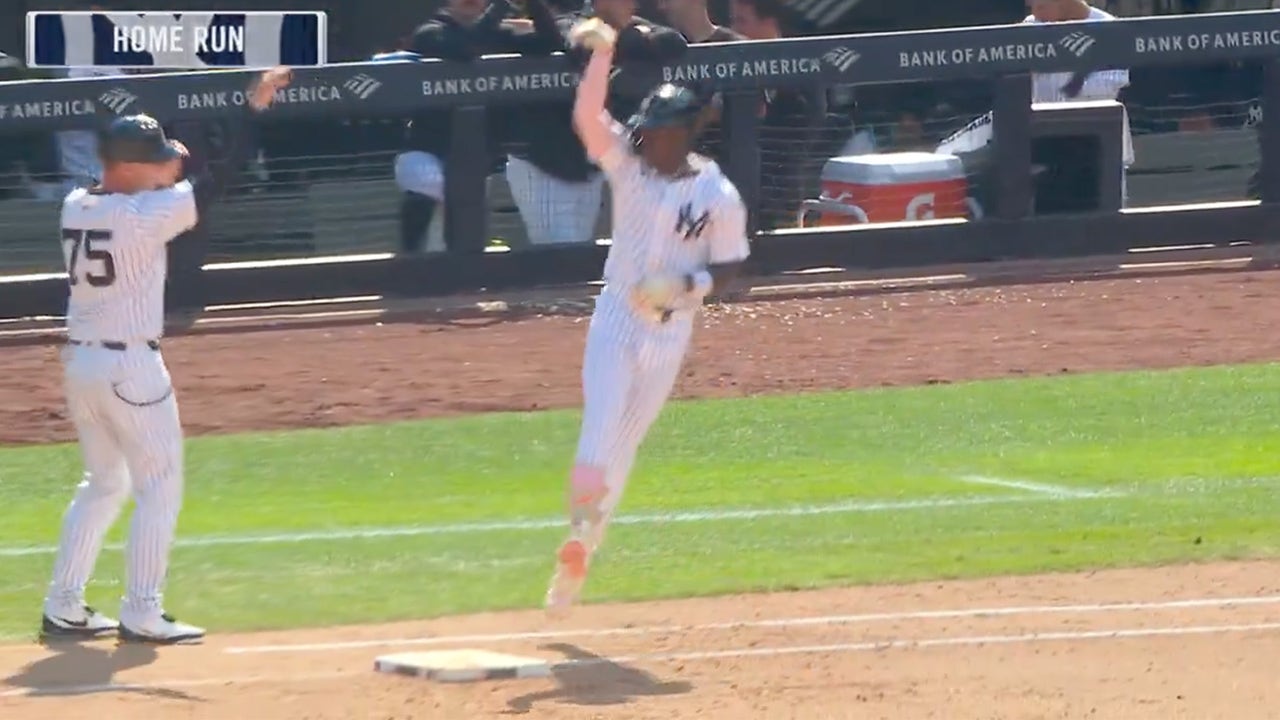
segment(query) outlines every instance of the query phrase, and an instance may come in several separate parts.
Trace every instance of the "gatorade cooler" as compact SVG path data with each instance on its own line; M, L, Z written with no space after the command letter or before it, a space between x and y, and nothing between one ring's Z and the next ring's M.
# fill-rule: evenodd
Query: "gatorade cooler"
M946 218L963 218L979 212L976 204L969 200L966 176L961 160L957 156L919 152L906 152L835 157L825 163L821 178L822 193L819 199L803 202L797 220L799 226L833 226L873 222L896 222Z

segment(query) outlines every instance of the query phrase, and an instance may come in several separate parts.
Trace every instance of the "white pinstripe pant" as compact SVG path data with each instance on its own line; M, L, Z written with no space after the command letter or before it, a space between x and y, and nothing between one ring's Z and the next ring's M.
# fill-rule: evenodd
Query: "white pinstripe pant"
M442 201L444 197L445 169L442 161L435 155L420 151L406 151L396 155L393 168L395 181L401 190L416 193Z
M511 192L526 228L531 244L538 245L592 242L595 227L602 205L603 175L598 173L585 182L570 182L548 174L528 161L516 156L507 156L506 176Z
M620 501L640 445L670 396L690 344L694 312L679 312L668 324L658 325L638 317L631 311L623 291L607 288L600 296L588 330L582 373L584 400L583 417L576 458L577 464L604 469L607 493L599 508L606 520L597 531L593 546L602 540L603 527Z
M135 502L126 552L126 590L121 614L137 619L161 609L163 588L183 492L183 438L170 376L159 352L138 343L121 352L96 346L69 346L63 351L65 389L70 415L78 432L85 474L64 517L61 538L46 606L70 609L80 604L106 534L132 491Z

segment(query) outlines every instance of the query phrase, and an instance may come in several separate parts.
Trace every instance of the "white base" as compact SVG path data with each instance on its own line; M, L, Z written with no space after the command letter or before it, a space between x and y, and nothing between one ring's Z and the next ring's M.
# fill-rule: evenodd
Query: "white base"
M542 659L471 649L399 653L375 658L374 671L425 678L439 682L473 682L485 680L516 679L546 677L552 673L550 663Z

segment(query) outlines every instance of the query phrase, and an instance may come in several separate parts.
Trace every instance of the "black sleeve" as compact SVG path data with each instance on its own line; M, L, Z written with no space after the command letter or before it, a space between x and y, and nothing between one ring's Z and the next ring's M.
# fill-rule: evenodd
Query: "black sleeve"
M500 27L494 34L493 46L502 52L533 56L542 55L547 55L565 50L565 44L557 30L553 36L545 35L537 31L530 32L526 30L509 27Z
M527 54L548 54L567 50L567 33L562 32L556 18L546 4L546 0L527 0L526 5L530 17L534 26L534 33L525 36L526 49L521 51Z
M452 32L450 28L441 23L433 21L425 24L418 28L412 37L409 49L425 58L458 61L474 60L477 56L474 51L459 33Z
M198 213L202 217L211 203L223 195L229 185L239 172L248 158L251 144L248 140L252 115L254 111L246 107L245 114L234 119L227 123L224 129L224 139L220 154L221 160L207 159L201 168L184 167L184 174L193 186Z
M651 61L665 63L680 59L686 55L689 46L685 37L677 31L661 26L654 26L649 38L652 51Z

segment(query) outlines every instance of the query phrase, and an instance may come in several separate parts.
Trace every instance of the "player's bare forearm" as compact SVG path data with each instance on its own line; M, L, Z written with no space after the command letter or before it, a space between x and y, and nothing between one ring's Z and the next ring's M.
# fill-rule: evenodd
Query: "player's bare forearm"
M574 127L590 158L599 159L609 151L613 144L612 132L605 114L605 107L608 91L609 76L613 65L614 45L613 31L594 19L579 24L570 34L570 43L588 47L592 52L576 92L573 114Z

